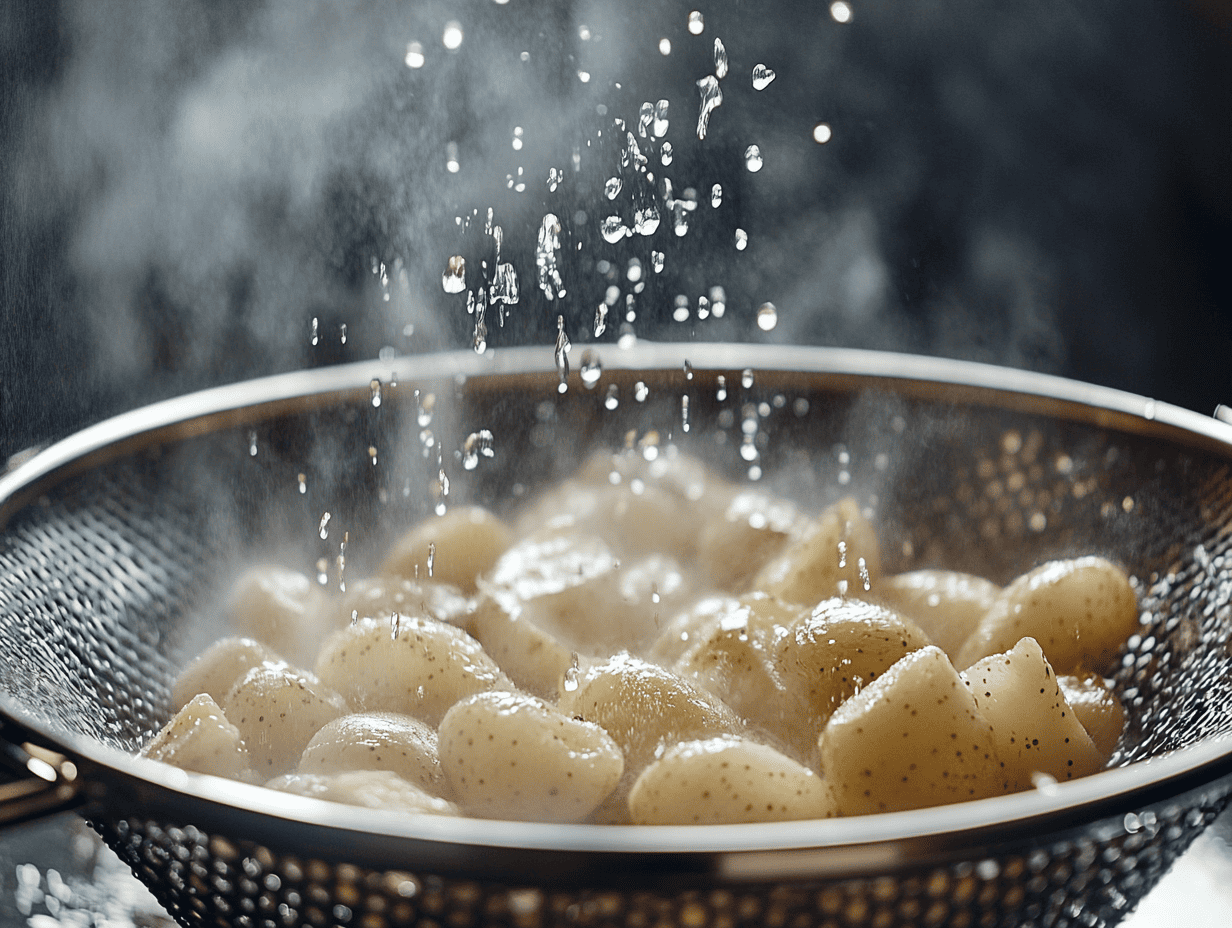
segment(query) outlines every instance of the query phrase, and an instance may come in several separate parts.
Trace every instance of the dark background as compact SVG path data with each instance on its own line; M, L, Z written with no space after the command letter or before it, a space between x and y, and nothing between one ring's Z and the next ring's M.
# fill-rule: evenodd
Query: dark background
M853 21L840 25L821 3L715 3L699 36L686 31L687 4L510 1L347 4L17 2L0 5L0 458L125 408L211 384L319 364L471 344L474 318L439 282L449 255L467 256L471 286L495 247L481 227L491 205L522 290L503 327L489 308L489 346L551 341L560 314L576 347L615 341L628 297L634 296L638 337L788 341L891 349L1004 363L1116 386L1206 412L1232 399L1232 71L1228 8L1220 3L1040 2L1018 10L964 2L853 2ZM640 141L657 182L619 163L626 146L614 118L634 129L640 102L669 98L674 164L661 167L654 139ZM548 300L535 283L536 235L548 210L561 217L563 299ZM713 70L713 38L723 38L732 66L705 142L696 140L697 79ZM607 244L598 233L599 217L657 201L665 218L656 234ZM688 235L674 236L660 176L699 192ZM633 257L649 268L651 249L664 251L667 268L635 296L624 272ZM719 284L728 298L725 318L697 319L696 300ZM593 336L594 311L610 285L621 291L604 335ZM443 50L440 30L455 17L467 33L457 53ZM778 306L780 325L764 334L752 322L763 300ZM762 61L778 75L764 92L751 90L749 72ZM408 41L421 41L428 62L418 71L401 63ZM767 164L757 175L744 170L743 150L758 142ZM623 192L610 204L601 193L607 176L623 177ZM446 142L458 145L462 171L445 170ZM677 295L693 308L686 324L671 321ZM526 193L509 190L505 178L525 166ZM817 121L834 129L826 146L810 140ZM748 251L732 248L735 228L749 230ZM525 126L525 149L511 149L513 125ZM722 208L707 206L712 183L723 186ZM557 192L546 187L550 167L567 177ZM658 54L658 37L671 38L672 54Z

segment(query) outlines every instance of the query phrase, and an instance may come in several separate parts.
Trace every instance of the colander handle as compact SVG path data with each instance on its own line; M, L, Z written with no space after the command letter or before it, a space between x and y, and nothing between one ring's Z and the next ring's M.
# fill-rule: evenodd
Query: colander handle
M0 727L0 764L17 774L19 778L8 782L0 783L0 827L16 824L72 808L84 799L76 765L63 756L27 742L18 743L7 740L8 731Z

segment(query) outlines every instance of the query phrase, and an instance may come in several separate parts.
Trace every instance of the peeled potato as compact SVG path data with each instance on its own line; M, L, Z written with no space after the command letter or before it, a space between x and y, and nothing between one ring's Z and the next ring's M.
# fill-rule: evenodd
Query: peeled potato
M896 811L987 797L1001 792L1002 778L991 729L963 681L940 648L929 646L910 653L839 707L828 721L820 740L822 769L835 794L839 810L846 815Z
M473 613L469 616L468 627L483 647L516 685L537 696L555 700L562 675L573 665L573 652L536 623L532 610L513 597L498 598L485 594L479 598Z
M675 614L660 625L659 633L645 655L650 661L669 668L687 651L698 638L707 634L711 628L717 626L721 617L741 607L739 601L731 596L716 595L704 597Z
M1116 695L1102 678L1096 675L1072 676L1058 676L1057 681L1067 702L1105 760L1111 757L1125 727L1126 717L1124 706Z
M298 772L302 774L331 774L354 770L389 770L435 795L443 791L444 781L437 746L437 731L415 717L393 713L362 713L343 716L326 724L309 741L299 761Z
M306 797L388 811L448 815L458 815L458 809L453 803L433 795L389 770L361 770L329 774L290 774L277 777L265 783L265 787Z
M462 626L466 623L470 602L457 587L441 582L390 577L373 577L347 583L347 591L330 609L330 631L362 618L387 619L393 614L426 616L445 622Z
M260 565L247 570L233 585L228 607L232 627L242 635L257 639L296 664L305 664L311 660L327 622L322 615L325 598L322 588L303 573L272 565Z
M708 519L702 527L698 541L697 563L712 583L723 590L740 591L746 588L753 575L787 543L793 531L801 527L803 519L796 507L788 501L761 490L750 489L736 494L725 509Z
M853 499L845 498L827 509L759 570L751 585L753 589L765 592L785 601L810 606L837 594L862 595L880 575L880 550L873 528Z
M248 779L251 772L249 754L238 729L227 720L223 712L209 695L201 694L189 700L142 751L142 756L174 765L186 770L236 779Z
M505 692L486 692L467 698L450 709L440 724L440 758L456 799L470 813L486 817L555 821L576 821L587 817L615 789L623 771L623 755L614 740L598 725L574 719L535 697Z
M172 689L172 705L177 711L198 694L208 694L215 703L221 703L237 680L251 669L265 664L285 666L284 662L266 646L251 638L227 637L216 642L191 661L179 675Z
M730 736L697 741L688 741L673 745L639 775L630 792L628 801L631 821L636 824L726 824L822 818L834 815L834 803L826 782L809 769L766 745Z
M387 576L423 581L431 580L452 585L469 594L476 590L476 578L487 572L512 542L513 536L504 522L487 510L480 507L455 507L442 516L432 516L414 527L397 541L382 565L380 573Z
M365 619L333 633L324 641L314 669L322 682L342 695L355 710L396 712L413 715L435 726L454 703L477 692L512 686L505 675L475 639L457 627L426 617L402 616L396 622Z
M981 577L948 570L921 570L883 578L875 590L877 599L913 621L926 633L932 643L941 648L953 659L1001 591L996 585Z
M1093 556L1049 562L1016 579L1003 590L962 648L954 664L963 669L981 658L1010 650L1021 638L1032 637L1037 641L1053 667L1062 674L1084 669L1101 671L1112 664L1119 649L1139 625L1135 592L1124 572L1106 559Z

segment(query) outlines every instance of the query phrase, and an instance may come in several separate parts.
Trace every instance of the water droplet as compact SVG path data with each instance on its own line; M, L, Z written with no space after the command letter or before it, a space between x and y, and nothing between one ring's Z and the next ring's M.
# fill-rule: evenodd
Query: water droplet
M317 317L313 317L311 324L311 332L310 341L312 346L316 346L319 341L319 320Z
M446 149L446 167L449 173L458 173L460 169L459 152L457 143L452 141L447 143Z
M754 89L758 91L762 91L773 82L776 76L775 72L771 69L767 68L764 64L759 63L753 68L752 75L752 84Z
M623 185L622 179L618 176L613 176L606 181L604 187L604 193L609 200L614 200L621 190Z
M845 24L851 22L853 15L852 7L844 0L836 0L829 6L829 11L832 18L836 23Z
M758 145L754 144L747 147L744 155L747 169L753 174L761 170L764 162Z
M654 116L654 109L653 105L648 101L642 103L640 107L637 126L637 132L640 138L648 138L648 132L653 122Z
M566 293L558 269L558 258L561 247L560 236L562 228L559 219L551 212L544 215L538 235L536 249L536 264L538 285L549 301L565 297Z
M567 389L567 380L569 372L568 354L571 349L571 343L566 333L563 315L557 315L557 326L558 332L554 350L554 357L559 377L558 392L564 393Z
M673 320L677 322L684 322L688 320L690 313L688 303L688 298L684 294L680 294L675 297L673 313Z
M651 205L643 209L636 209L634 219L634 230L639 234L645 236L652 235L658 228L660 224L660 215L657 206Z
M472 347L476 354L483 354L487 349L487 340L488 330L486 324L484 307L481 305L476 316L476 320L472 342Z
M1148 420L1153 420L1156 415L1156 402L1152 399L1148 399L1144 404L1142 416Z
M588 71L580 70L577 72L580 82L585 83L589 83L591 75Z
M601 221L600 229L602 237L610 244L614 244L631 234L629 228L625 226L622 219L617 215L610 215Z
M757 311L756 319L758 327L763 331L769 332L775 328L778 320L776 307L771 302L766 302L759 307Z
M735 232L735 246L738 251L742 251L746 249L748 244L748 234L743 228L737 228Z
M377 447L370 445L368 448L368 454L371 460L372 465L376 467L378 460L378 456Z
M847 579L840 579L836 585L838 594L840 598L846 598L848 592L849 584Z
M605 408L610 411L614 410L619 406L618 389L617 385L613 383L609 385L605 398L604 403Z
M721 105L723 97L718 80L714 75L707 75L696 82L699 90L700 100L700 106L697 127L697 136L699 140L705 139L710 116L714 109Z
M464 469L470 471L476 468L481 457L494 458L493 444L494 438L490 430L483 429L468 435L463 446L463 463Z
M717 380L716 401L721 402L726 400L728 395L727 388L726 379L724 375L718 375Z
M724 44L717 36L714 42L714 53L715 75L718 79L726 78L729 70L729 65L728 56Z
M351 626L357 625L359 617L359 613L357 609L352 609L350 622Z
M682 430L686 433L690 431L689 414L689 399L688 395L681 395L681 414Z
M583 350L579 370L579 374L583 384L588 389L592 389L597 385L602 373L601 361L596 353L590 349Z
M344 345L347 343L348 327L346 323L341 323L339 329L340 343Z
M841 540L837 543L838 557L838 565L839 569L845 569L847 564L847 545L845 540Z
M597 307L594 322L594 337L597 339L603 334L606 328L606 318L608 311L608 306L605 302Z
M519 292L517 275L512 263L498 263L495 270L493 280L489 290L491 303L497 303L513 304L519 302Z
M627 331L623 330L617 342L617 347L622 350L629 350L637 346L637 337L630 327Z
M661 55L666 56L671 54L671 43L669 39L665 37L660 39L658 46Z
M563 676L563 689L567 692L573 692L578 689L580 673L578 665L578 656L575 652L572 656L572 661L571 666L567 668Z
M702 33L704 29L704 19L703 14L699 11L695 10L688 13L688 31L694 35L698 35Z
M657 251L652 251L651 256L652 268L656 274L662 273L665 265L665 256L663 252Z
M686 381L691 381L694 376L693 368L690 362L686 359L683 363L683 372L684 372Z
M670 142L664 141L661 149L660 158L661 164L666 167L672 164L674 157L673 147Z
M323 540L328 539L328 525L332 515L327 511L323 513L323 514L319 522L318 531L319 537Z
M422 45L418 42L412 42L407 44L404 62L407 67L413 69L418 69L423 67L426 61Z
M306 480L306 475L302 473L298 473L298 485L299 493L302 495L306 494L307 487Z
M865 558L860 557L857 562L858 570L863 586L863 590L867 592L871 590L871 578L869 569L866 562Z
M512 146L513 150L518 151L522 149L523 145L523 138L524 132L523 128L519 126L515 126L513 131Z
M666 135L669 127L668 110L669 112L669 101L665 99L661 99L655 104L653 126L653 133L656 138L661 138Z
M753 440L753 436L747 435L742 440L740 451L741 458L747 462L751 462L757 459L758 453Z
M645 383L641 381L635 382L634 391L634 399L639 403L645 402L649 394L649 389Z
M812 136L815 141L820 144L825 144L831 139L832 135L831 127L826 123L818 123L813 130Z
M465 279L466 263L464 258L458 254L449 258L446 270L442 278L442 285L445 292L453 294L462 292L466 288Z
M745 369L741 375L741 386L745 389L750 389L754 384L754 374L752 369Z
M257 439L257 433L254 431L250 431L248 436L249 440L249 455L253 457L257 456L258 452Z
M450 20L445 26L442 38L443 43L446 49L453 51L458 49L463 42L464 34L460 23Z
M380 407L382 400L382 391L380 379L373 379L370 384L371 400L372 407Z

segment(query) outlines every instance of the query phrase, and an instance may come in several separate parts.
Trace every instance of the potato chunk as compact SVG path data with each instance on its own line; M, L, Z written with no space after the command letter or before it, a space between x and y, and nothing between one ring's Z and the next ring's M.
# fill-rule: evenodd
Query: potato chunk
M820 740L822 769L835 794L840 811L845 815L904 810L986 797L1000 793L1003 780L989 724L978 711L975 700L941 649L931 645L905 656L836 710L828 721Z
M432 516L414 527L397 541L383 563L380 572L386 576L425 581L430 580L453 585L469 595L476 590L476 578L487 572L511 543L513 536L504 522L487 510L480 507L455 507L442 516Z
M341 696L309 674L289 668L262 666L251 670L235 684L222 705L227 717L239 731L250 753L254 769L260 777L293 770L310 739L327 723L348 712L347 704Z
M953 660L1001 591L999 587L983 578L969 574L944 570L920 570L884 578L875 590L877 599L916 623L928 636L931 642L942 648Z
M812 771L770 747L741 738L729 736L676 744L640 773L628 797L631 821L635 824L727 824L823 818L835 814L833 798L826 783Z
M724 590L738 592L747 588L750 580L768 560L782 549L794 532L802 528L804 519L795 506L786 500L761 490L749 489L736 494L724 510L708 519L702 527L698 541L697 563L711 583Z
M185 770L236 779L248 779L251 773L249 754L238 729L227 720L222 710L209 695L201 694L188 701L141 752L142 756L174 765Z
M198 694L208 694L215 703L221 703L239 678L253 668L264 665L286 666L284 662L266 646L251 638L227 637L216 642L191 661L179 675L172 689L172 707L178 711Z
M651 661L669 669L688 650L697 639L709 633L710 629L717 626L721 617L739 608L741 603L735 597L719 595L704 597L678 612L660 626L659 632L645 656Z
M459 812L453 803L433 795L389 770L362 770L328 774L289 774L277 777L264 784L268 788L307 797L368 808L397 812L421 813L456 816Z
M444 789L444 777L438 755L437 732L424 722L411 716L394 713L360 713L340 717L322 727L307 744L297 768L300 774L331 774L354 770L389 770L437 796Z
M752 588L775 596L785 601L810 606L837 594L861 595L880 575L880 550L873 528L853 499L845 498L824 511L796 537L762 567L751 584Z
M228 604L228 613L232 627L242 635L257 639L296 664L305 664L311 661L321 636L328 628L322 615L325 599L324 591L306 575L286 568L272 565L259 565L248 570L234 583Z
M1036 638L1051 665L1062 674L1084 669L1102 671L1111 666L1119 649L1139 625L1135 592L1123 570L1103 558L1093 556L1045 563L1011 582L994 602L960 652L955 665L963 669L983 657L1010 650L1022 637Z
M1099 771L1105 762L1063 696L1054 674L1037 642L1031 638L1024 638L1010 651L981 659L961 675L975 699L981 713L992 727L997 752L1003 764L1007 792L1032 788L1034 774L1043 773L1060 782Z
M474 612L469 616L468 627L484 648L516 685L535 695L555 700L562 675L572 666L574 653L555 636L542 628L535 620L535 610L512 597L505 596L498 599L484 593L478 600Z
M364 619L329 636L322 646L314 669L324 684L338 691L356 710L397 712L415 716L435 726L454 703L474 693L496 688L510 688L512 684L476 640L460 629L427 617L402 616L396 621Z
M471 696L452 707L440 724L440 758L455 797L469 813L485 817L556 821L578 821L589 815L615 789L623 770L623 752L599 725L574 719L532 696L492 691Z
M1126 721L1125 709L1117 695L1101 677L1091 674L1080 676L1058 676L1057 681L1066 700L1104 759L1105 764L1115 749L1123 732Z
M426 616L447 623L464 626L468 617L470 602L457 587L441 582L385 577L373 577L347 583L347 591L330 608L330 631L343 627L362 618L387 619L394 614Z

